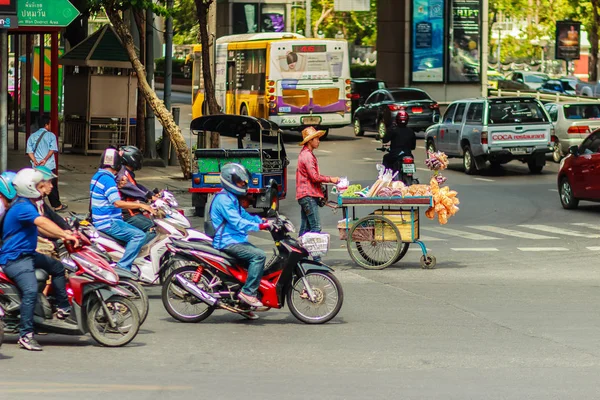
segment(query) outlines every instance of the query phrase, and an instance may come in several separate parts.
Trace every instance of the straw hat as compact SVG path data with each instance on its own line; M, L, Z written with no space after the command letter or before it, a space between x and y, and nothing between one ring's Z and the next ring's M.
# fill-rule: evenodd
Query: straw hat
M310 126L309 126L302 131L303 141L298 145L302 146L304 145L314 138L323 136L326 132L321 130L317 131L314 127Z

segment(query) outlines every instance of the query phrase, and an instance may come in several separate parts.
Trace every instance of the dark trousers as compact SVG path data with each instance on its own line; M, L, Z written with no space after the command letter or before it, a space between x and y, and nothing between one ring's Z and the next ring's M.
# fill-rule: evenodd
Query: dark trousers
M299 234L301 236L308 232L321 232L321 224L320 220L319 211L318 199L308 196L307 196L297 200L301 207L301 224ZM322 259L319 257L313 257L314 261L319 261Z
M34 314L38 293L38 284L35 274L35 269L42 269L49 273L52 277L53 292L57 302L58 307L66 309L70 307L65 287L66 283L64 266L58 261L48 256L37 253L24 255L14 260L8 261L3 270L6 275L13 280L21 292L20 323L20 335L23 336L34 331Z
M52 190L48 197L50 204L53 208L57 208L61 206L61 203L58 188L58 179L56 178L52 180ZM57 170L55 168L52 173L57 174Z

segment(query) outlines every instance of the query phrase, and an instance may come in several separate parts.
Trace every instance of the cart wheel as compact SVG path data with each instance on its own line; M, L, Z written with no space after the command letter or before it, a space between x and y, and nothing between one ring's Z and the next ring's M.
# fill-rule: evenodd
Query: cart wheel
M387 267L395 262L402 250L403 244L400 239L400 234L395 224L387 218L380 216L370 215L359 220L353 225L348 234L347 245L348 251L353 261L363 268L368 269L382 269Z
M435 256L429 255L423 255L420 260L421 267L424 269L434 269L436 265L436 260Z
M402 246L401 250L399 254L394 262L394 264L400 261L406 254L409 248L410 244L411 243L403 243Z

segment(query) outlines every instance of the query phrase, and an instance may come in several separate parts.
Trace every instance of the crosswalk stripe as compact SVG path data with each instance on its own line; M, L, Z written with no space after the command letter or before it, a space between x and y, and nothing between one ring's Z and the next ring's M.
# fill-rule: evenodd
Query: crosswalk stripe
M543 231L549 233L553 233L568 236L590 238L600 238L600 234L595 234L583 233L578 231L574 231L567 229L559 228L551 226L545 225L518 225L521 227L530 229Z
M452 248L449 250L460 252L492 252L499 251L499 249L495 248Z
M569 249L568 248L560 247L517 247L518 250L526 252L542 252L561 251L569 251Z
M536 234L520 231L493 226L482 225L480 226L469 226L469 228L495 233L503 235L509 236L526 239L542 240L543 239L559 239L556 237L548 236Z
M596 224L588 223L572 223L572 225L583 227L595 230L600 230L600 225Z
M422 230L440 233L450 236L460 237L465 239L476 240L498 240L498 238L488 236L475 233L468 232L444 227L438 227L434 228L421 228Z
M598 246L589 246L591 247L585 247L589 250L594 251L600 251L600 247Z

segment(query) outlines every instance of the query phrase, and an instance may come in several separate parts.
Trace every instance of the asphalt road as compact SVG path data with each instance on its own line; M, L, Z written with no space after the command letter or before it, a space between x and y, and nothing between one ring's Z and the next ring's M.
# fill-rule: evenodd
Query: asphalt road
M449 186L459 192L460 211L445 227L422 216L422 239L438 260L437 270L421 270L418 261L420 253L411 249L400 263L381 271L362 270L350 260L343 243L336 238L325 261L334 266L345 291L345 303L337 319L323 326L308 326L296 321L287 309L265 312L259 321L247 321L222 311L199 324L178 324L163 310L158 288L150 288L151 308L147 322L133 344L122 349L98 348L90 337L39 336L44 352L32 353L16 349L16 336L10 335L0 350L0 398L97 399L115 396L130 399L194 399L201 396L222 399L366 399L598 399L600 366L600 301L598 259L600 248L600 205L586 204L574 212L561 209L555 184L557 165L550 162L541 175L530 175L526 165L512 163L500 171L486 171L476 176L466 176L457 160L445 171ZM347 176L354 182L369 186L376 178L375 164L382 158L372 137L354 138L350 128L334 131L317 151L322 174ZM292 187L289 198L281 202L281 211L299 223L299 212ZM293 186L298 135L286 134L287 148L292 160L289 183ZM332 234L341 214L321 208L323 226ZM429 174L423 167L424 149L416 149L418 176L426 183ZM262 248L269 248L268 235L260 234L251 239Z

